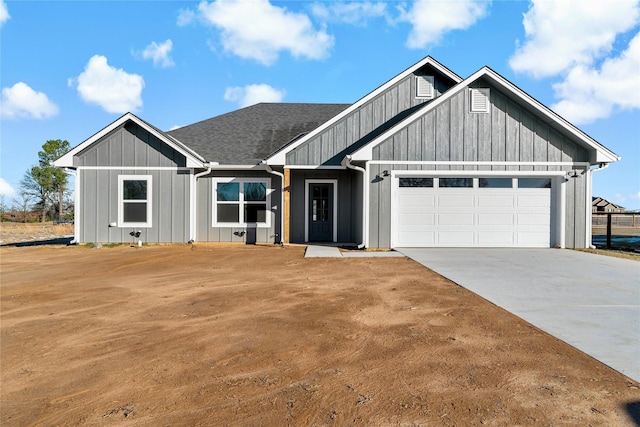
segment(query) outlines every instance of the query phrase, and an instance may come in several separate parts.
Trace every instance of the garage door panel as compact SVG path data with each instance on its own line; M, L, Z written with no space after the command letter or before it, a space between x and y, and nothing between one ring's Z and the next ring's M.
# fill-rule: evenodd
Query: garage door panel
M548 212L546 213L541 213L537 214L533 213L529 213L519 214L517 217L517 225L550 225L550 218Z
M485 247L492 247L513 246L515 242L515 234L511 231L486 231L482 232L476 232L478 246L479 245Z
M404 246L409 247L434 246L435 240L435 231L427 232L419 232L411 231L409 232L405 231L403 232L399 232L398 235L399 241L402 241Z
M474 233L471 231L438 231L437 235L439 246L454 245L469 245L473 244L474 238Z
M527 232L521 231L516 234L517 245L523 247L550 247L550 240L548 234L546 237L541 235L539 232Z
M410 228L416 226L416 225L431 226L435 225L435 214L426 214L423 212L418 213L408 213L399 215L399 227L408 227ZM400 231L403 228L399 228Z
M477 215L477 225L481 226L486 225L504 225L511 226L515 224L514 213L481 213Z
M404 192L399 194L398 197L399 205L404 206L436 207L434 194L429 195L422 192L418 189L412 189L412 192Z
M478 200L477 207L482 208L487 208L494 209L498 207L503 208L511 208L516 206L516 201L514 195L509 194L505 195L489 194L478 194Z
M472 208L474 205L474 194L452 194L448 195L437 195L437 208L446 208L450 207L463 208L463 207ZM453 191L462 191L464 190L457 189Z
M547 194L539 195L535 195L531 194L527 195L517 195L517 207L550 207L550 192L544 188L543 191Z
M437 225L443 225L448 226L452 225L457 226L473 225L474 221L474 215L471 213L464 214L454 213L445 213L447 212L437 214L437 218L438 220Z

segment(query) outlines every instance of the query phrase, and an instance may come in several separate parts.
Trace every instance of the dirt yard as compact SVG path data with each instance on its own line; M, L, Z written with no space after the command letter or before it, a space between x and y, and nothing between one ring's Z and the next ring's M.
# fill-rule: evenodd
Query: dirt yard
M1 269L1 426L105 425L370 426L531 426L634 426L640 424L640 393L639 384L417 264L405 258L303 259L303 248L202 244L141 247L4 247L0 249Z

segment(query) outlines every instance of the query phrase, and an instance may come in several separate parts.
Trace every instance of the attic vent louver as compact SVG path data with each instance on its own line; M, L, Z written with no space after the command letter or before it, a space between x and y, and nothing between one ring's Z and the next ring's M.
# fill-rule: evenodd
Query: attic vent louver
M470 111L477 113L488 113L490 104L489 100L490 96L490 90L487 88L471 88L470 91Z
M429 76L423 75L421 76L416 76L416 98L433 99L434 97L434 76Z

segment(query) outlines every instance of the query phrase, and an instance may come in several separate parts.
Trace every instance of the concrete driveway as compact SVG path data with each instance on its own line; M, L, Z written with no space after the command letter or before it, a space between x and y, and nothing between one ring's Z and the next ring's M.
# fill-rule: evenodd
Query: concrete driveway
M569 250L553 249L466 249L400 248L396 250L523 319L635 380L640 382L640 262Z

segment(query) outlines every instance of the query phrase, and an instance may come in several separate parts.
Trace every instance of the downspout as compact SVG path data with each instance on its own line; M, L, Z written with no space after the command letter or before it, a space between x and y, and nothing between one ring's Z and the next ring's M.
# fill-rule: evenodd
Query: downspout
M285 214L284 209L284 205L285 179L284 174L273 170L263 159L260 164L264 165L266 171L271 174L278 176L281 180L281 189L280 212L280 225L279 242L280 246L284 246L284 226L285 228L284 220Z
M78 213L80 208L79 203L79 188L80 184L77 178L77 175L75 170L67 168L62 169L66 174L74 177L74 237L69 244L74 245L78 243L79 237L79 226L80 228L79 220L79 216L75 214ZM62 204L62 201L59 202Z
M588 220L586 226L587 243L585 242L587 247L594 249L595 247L592 243L592 201L589 196L593 197L592 192L592 173L596 172L601 171L609 167L610 163L599 163L597 168L591 169L587 169L588 177L587 186L587 195L586 200L587 206L587 210L589 213Z
M210 162L205 164L207 166L207 170L197 174L193 175L191 194L192 198L190 217L191 217L190 235L190 239L189 243L193 243L195 241L197 214L197 179L201 177L209 174L212 170L212 166L214 163Z
M362 173L363 192L362 195L363 199L362 204L362 242L356 247L359 249L364 249L366 245L366 240L367 228L366 224L367 212L368 205L367 207L366 193L367 187L366 171L364 168L351 164L352 156L350 155L346 155L342 162L342 166L344 166L350 169L358 171Z

